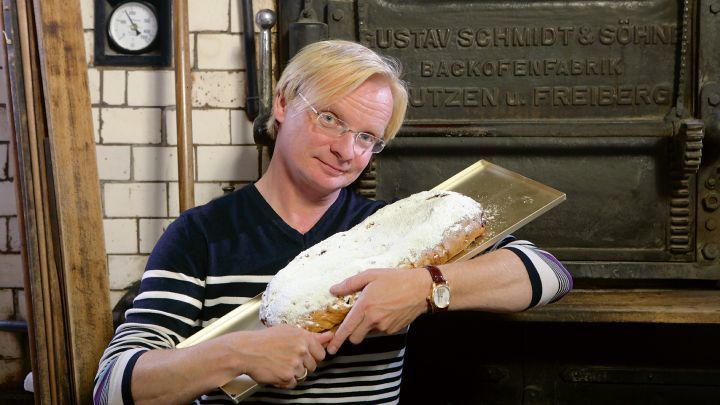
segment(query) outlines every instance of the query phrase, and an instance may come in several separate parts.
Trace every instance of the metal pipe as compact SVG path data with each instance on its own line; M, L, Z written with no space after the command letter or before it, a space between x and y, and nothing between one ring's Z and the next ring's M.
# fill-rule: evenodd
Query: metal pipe
M175 9L173 15L175 31L175 74L177 137L178 162L179 200L180 213L194 206L194 164L193 153L191 85L188 34L188 12L187 0L174 0Z
M12 332L27 333L28 331L28 323L24 321L0 320L0 331L8 332Z
M243 0L242 5L243 29L244 47L245 51L246 79L247 96L246 97L246 116L252 122L258 115L258 97L258 84L256 58L255 35L253 16L252 0Z

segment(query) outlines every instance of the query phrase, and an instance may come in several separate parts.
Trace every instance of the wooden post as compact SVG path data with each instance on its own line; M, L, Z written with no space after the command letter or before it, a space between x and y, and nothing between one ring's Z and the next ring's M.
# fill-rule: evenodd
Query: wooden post
M30 324L36 403L91 403L93 380L99 359L112 334L112 327L100 197L79 1L43 0L3 0L4 28L10 39L7 64L13 113L13 151L18 169L17 173L20 202L19 216L26 273L26 291L31 297Z
M175 50L174 48L176 92L177 145L178 153L179 206L181 212L194 206L194 169L192 123L192 103L191 99L192 81L190 74L190 62L189 58L187 0L173 0L174 10L173 17Z

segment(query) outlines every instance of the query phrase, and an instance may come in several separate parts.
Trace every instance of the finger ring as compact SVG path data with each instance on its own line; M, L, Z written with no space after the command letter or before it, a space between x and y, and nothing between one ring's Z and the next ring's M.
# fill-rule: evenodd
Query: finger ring
M307 378L308 372L307 368L304 369L304 373L301 377L297 378L296 377L296 381L301 382L305 380Z

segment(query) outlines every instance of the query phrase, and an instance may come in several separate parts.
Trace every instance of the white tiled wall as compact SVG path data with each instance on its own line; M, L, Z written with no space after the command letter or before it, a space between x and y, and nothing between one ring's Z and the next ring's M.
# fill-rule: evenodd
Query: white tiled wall
M229 0L188 0L188 5L189 27L190 31L207 31L224 32L229 29ZM234 2L238 0L231 0Z
M94 66L93 49L94 39L93 0L80 0L88 67L88 77L101 192L112 305L120 298L128 286L140 278L148 256L163 231L179 214L177 172L175 86L173 69L128 68L120 66ZM194 154L196 158L195 204L202 204L222 194L221 187L231 184L239 186L258 177L257 150L253 143L252 126L245 114L245 67L240 0L188 0L191 54ZM27 319L20 252L20 240L15 197L14 171L10 159L10 137L6 115L7 93L2 80L0 87L0 319ZM21 364L27 364L20 341L14 334L0 333L0 381L7 376L23 379ZM275 8L274 0L253 0L253 9Z
M173 70L146 70L144 71L129 71L127 75L127 102L129 106L162 106L175 105L175 76Z
M100 137L103 144L116 144L120 143L131 144L160 144L162 135L161 128L161 123L162 110L159 108L115 107L100 108Z
M98 168L98 173L100 180L130 180L131 168L131 146L127 145L96 145L96 152Z
M242 44L242 36L239 34L216 34L197 34L197 69L220 70L245 69L244 50L242 47L238 47L237 44Z
M160 69L132 69L98 66L89 68L97 128L97 153L103 203L103 210L111 288L115 292L121 291L140 277L148 255L164 230L179 213L177 173L177 142L174 69L170 68ZM240 0L188 0L192 72L192 130L195 147L195 196L197 205L222 195L221 187L230 183L238 186L258 178L257 150L253 143L252 124L245 115L245 67ZM87 33L92 34L91 12L93 0L82 0L84 24ZM253 6L255 11L265 8L275 9L274 0L255 0ZM121 295L113 293L114 300Z
M245 72L223 71L199 71L192 74L193 85L192 94L192 103L194 107L209 107L234 109L244 107L245 99L244 76L245 78Z

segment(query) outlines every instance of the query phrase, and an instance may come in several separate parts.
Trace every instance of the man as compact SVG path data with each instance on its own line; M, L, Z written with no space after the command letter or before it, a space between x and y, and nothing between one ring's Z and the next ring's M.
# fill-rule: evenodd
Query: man
M404 116L408 97L397 66L361 45L343 41L326 41L307 46L289 63L277 85L269 128L276 141L273 157L265 174L257 182L210 203L184 212L167 230L149 258L139 294L101 360L94 395L96 403L202 403L231 403L215 389L240 374L247 374L264 387L246 402L357 402L393 403L398 401L407 326L427 309L426 299L433 283L426 268L400 272L393 269L370 269L335 286L331 291L339 296L362 290L360 297L336 333L313 333L285 325L260 330L231 333L189 348L175 349L176 344L265 289L265 284L297 254L333 234L350 228L386 204L361 198L344 188L356 179L372 158L398 131ZM475 309L491 311L516 311L553 301L569 291L570 276L554 258L529 243L508 238L491 251L469 262L439 266L452 288L451 309Z

